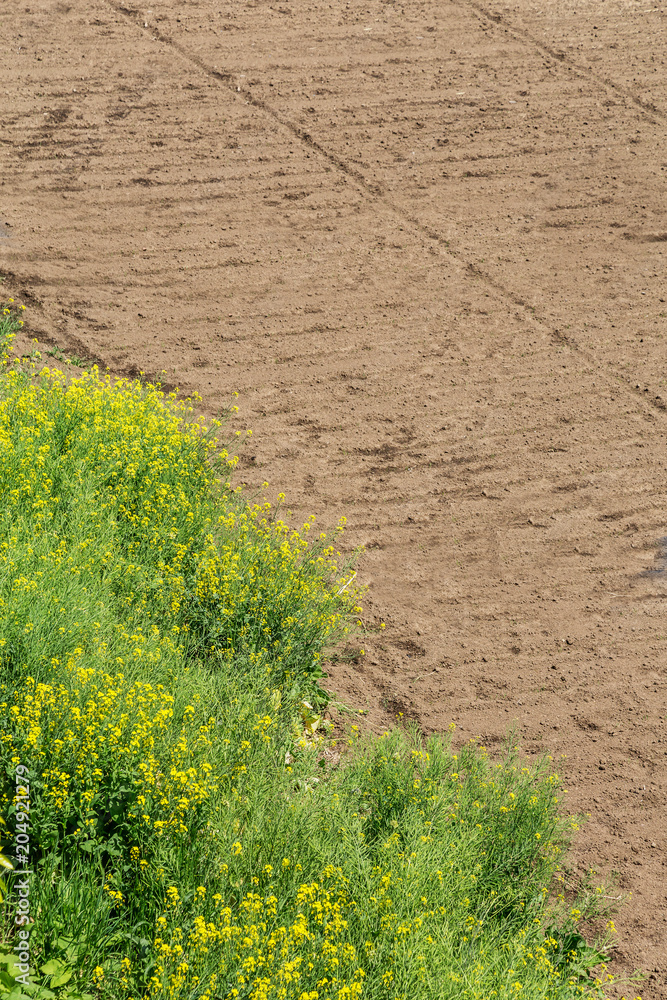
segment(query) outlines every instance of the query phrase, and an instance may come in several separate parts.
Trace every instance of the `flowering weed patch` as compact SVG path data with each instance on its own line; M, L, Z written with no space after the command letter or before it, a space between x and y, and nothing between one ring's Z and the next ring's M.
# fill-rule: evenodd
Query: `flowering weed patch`
M218 473L228 475L236 460L216 451L217 420L210 428L190 418L192 409L171 399L166 407L159 389L99 377L95 370L69 383L61 373L46 370L33 378L15 366L5 371L0 392L0 491L2 527L0 557L7 568L2 595L8 614L3 644L4 658L47 667L46 647L52 655L81 646L87 653L96 645L94 632L103 637L102 663L157 662L163 657L204 655L229 664L242 654L302 688L304 677L318 678L320 650L345 632L353 600L323 535L310 547L305 539L312 520L298 534L273 515L270 505L246 505ZM63 641L52 641L54 623Z
M522 769L514 752L494 764L480 748L470 744L458 756L441 737L420 748L396 732L358 746L347 766L301 795L285 784L270 816L252 808L210 888L202 884L187 901L174 886L158 925L149 991L154 996L190 995L263 998L310 997L344 1000L351 997L491 998L496 997L566 998L604 994L604 981L589 979L588 968L604 961L604 950L589 948L576 930L583 914L600 913L600 891L576 903L553 897L571 824L557 817L560 779L544 767Z
M578 931L581 919L601 913L601 892L568 899L559 884L570 825L559 817L560 778L544 766L522 768L514 751L497 763L472 744L456 755L448 737L422 743L397 732L364 743L353 735L344 767L330 769L303 698L318 699L322 652L345 635L358 611L349 573L323 535L309 545L310 520L295 533L266 505L248 504L228 480L234 461L214 440L220 425L205 426L188 407L150 387L102 377L94 370L77 379L12 363L6 348L0 378L0 712L0 810L6 823L2 853L16 865L1 887L3 951L0 955L0 997L243 1000L405 1000L409 998L569 998L604 994L604 981L588 975L604 958L604 942L590 948ZM29 941L28 980L15 958ZM0 330L9 335L17 315L9 308Z

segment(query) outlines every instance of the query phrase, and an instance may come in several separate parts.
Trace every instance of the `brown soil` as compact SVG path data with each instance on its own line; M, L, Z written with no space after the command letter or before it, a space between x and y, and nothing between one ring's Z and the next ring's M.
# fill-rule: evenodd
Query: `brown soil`
M165 382L200 391L211 411L240 391L240 419L255 431L241 465L245 482L285 491L298 518L314 512L326 523L347 515L350 543L366 543L359 577L370 586L365 617L372 628L364 659L331 667L331 686L344 701L366 708L373 728L386 727L400 711L430 732L456 722L458 740L478 736L495 749L514 722L529 753L566 754L570 808L592 813L576 844L576 865L620 873L620 889L633 895L617 917L616 971L642 967L651 978L639 989L645 1000L667 997L667 622L666 404L667 92L665 7L625 0L563 0L559 5L468 0L336 0L329 4L283 0L159 0L140 8L135 0L2 0L0 266L12 291L26 302L31 335L119 371L164 375Z

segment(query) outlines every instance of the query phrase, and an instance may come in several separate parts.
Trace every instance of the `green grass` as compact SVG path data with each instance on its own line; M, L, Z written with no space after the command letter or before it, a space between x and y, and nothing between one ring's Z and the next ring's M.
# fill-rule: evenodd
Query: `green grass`
M2 889L0 996L281 1000L406 1000L414 998L569 998L604 994L604 984L588 974L604 960L606 939L590 947L578 930L584 920L602 913L603 890L565 891L564 856L575 821L560 816L560 779L547 760L525 767L511 743L499 761L472 743L455 753L450 734L427 742L401 731L361 740L353 726L338 767L330 763L321 663L325 653L347 636L361 609L350 586L351 570L308 522L296 533L266 504L251 504L229 483L234 461L215 439L220 425L204 426L191 409L153 387L102 378L94 369L76 380L12 362L7 348L0 378L0 712L0 802L5 824L4 854L20 862L16 833L29 828L30 984L21 981L15 955L21 873L6 874ZM17 764L30 774L30 815L15 796ZM0 335L10 339L17 317L11 308L0 317Z

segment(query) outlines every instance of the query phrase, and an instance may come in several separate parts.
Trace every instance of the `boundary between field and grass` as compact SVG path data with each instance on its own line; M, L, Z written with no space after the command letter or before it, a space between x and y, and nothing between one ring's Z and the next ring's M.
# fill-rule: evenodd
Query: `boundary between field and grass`
M194 1000L485 1000L604 997L619 988L605 968L615 935L605 886L575 879L567 868L567 848L579 821L562 813L562 783L549 756L529 765L510 736L498 760L473 742L455 750L451 733L425 740L414 730L361 737L356 726L335 740L322 683L325 656L359 628L361 608L352 565L310 518L296 531L281 515L281 504L255 503L231 484L235 458L222 441L223 421L196 417L196 399L183 401L153 385L103 375L94 367L76 377L11 354L21 310L10 300L0 314L0 712L1 906L0 997L64 1000L171 998Z

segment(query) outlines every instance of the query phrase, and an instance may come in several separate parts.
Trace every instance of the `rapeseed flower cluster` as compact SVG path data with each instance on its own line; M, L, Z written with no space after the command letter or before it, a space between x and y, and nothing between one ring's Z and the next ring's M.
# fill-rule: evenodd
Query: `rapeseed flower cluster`
M0 753L5 762L25 761L35 776L33 798L40 803L35 825L42 851L66 835L82 841L101 837L107 843L114 830L122 830L123 840L145 840L147 835L186 834L192 831L201 807L215 789L218 777L210 760L212 719L206 725L196 720L193 707L184 710L180 724L174 720L174 698L162 685L139 681L129 683L122 674L111 675L82 665L83 650L77 650L57 673L58 680L50 683L38 682L28 674L11 700L2 700L0 707L6 722L0 737ZM5 815L11 804L11 792L5 787L0 805ZM0 689L7 699L6 685Z
M277 911L281 901L269 883L262 892L248 891L234 907L226 905L220 892L207 899L205 889L198 894L197 905L184 928L182 908L177 903L158 919L153 945L156 957L155 970L150 982L150 997L177 997L198 986L209 999L224 987L224 995L233 999L242 996L258 1000L279 1000L307 996L311 1000L351 1000L362 996L365 976L356 948L349 938L346 914L350 909L347 882L340 870L330 866L324 870L321 881L300 884L288 913L282 903L280 919Z

